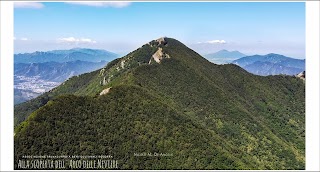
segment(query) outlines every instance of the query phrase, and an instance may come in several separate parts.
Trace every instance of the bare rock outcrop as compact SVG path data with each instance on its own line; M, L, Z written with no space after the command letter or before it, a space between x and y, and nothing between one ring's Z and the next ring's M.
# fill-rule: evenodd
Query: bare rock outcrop
M156 40L157 43L158 41L158 45L159 45L166 42L165 39L165 37L162 37Z
M105 89L100 93L100 97L102 95L104 95L110 92L110 89L113 87L110 87Z
M157 51L153 54L151 60L150 58L149 64L151 64L152 60L152 58L155 62L160 63L161 61L162 60L166 58L170 58L170 56L168 54L164 53L161 47L159 47Z
M305 80L305 71L302 72L296 75L296 77L301 79Z

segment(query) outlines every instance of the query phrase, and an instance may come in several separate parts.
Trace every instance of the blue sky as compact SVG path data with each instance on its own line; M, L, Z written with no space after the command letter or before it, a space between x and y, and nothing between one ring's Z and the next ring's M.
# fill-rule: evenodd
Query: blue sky
M296 58L305 58L305 4L301 2L255 2L140 2L105 3L101 2L91 3L87 2L75 3L50 2L46 3L32 2L21 2L15 4L14 19L15 53L52 50L53 49L67 49L75 47L83 47L104 49L121 54L127 53L154 39L164 36L176 38L201 54L211 53L222 49L237 50L249 55L256 54L278 53Z

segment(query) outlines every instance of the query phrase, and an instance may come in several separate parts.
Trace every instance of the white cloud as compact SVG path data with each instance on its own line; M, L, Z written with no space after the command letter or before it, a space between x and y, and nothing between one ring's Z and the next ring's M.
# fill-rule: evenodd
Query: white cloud
M16 41L28 41L29 39L25 37L21 38L13 37L13 40Z
M132 2L118 1L112 1L108 2L66 2L64 3L79 5L91 6L98 7L108 7L121 8L129 6L131 3Z
M22 38L19 40L23 41L27 41L29 39L27 38Z
M68 37L66 38L59 38L58 41L64 43L71 43L80 44L84 43L87 44L85 43L90 44L94 44L97 42L93 40L88 38L80 38Z
M211 44L226 44L226 41L224 40L209 40L211 41L199 42L197 43L200 44L204 44L202 43Z
M42 3L38 2L14 2L14 7L17 8L25 8L40 9L44 7L44 5Z

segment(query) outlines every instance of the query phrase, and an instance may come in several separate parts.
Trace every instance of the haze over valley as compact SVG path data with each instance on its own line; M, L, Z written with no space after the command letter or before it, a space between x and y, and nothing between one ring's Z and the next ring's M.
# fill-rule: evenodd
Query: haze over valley
M14 65L14 94L15 92L14 100L15 104L21 103L36 97L43 93L48 91L59 85L63 82L71 77L96 70L101 68L105 66L108 62L119 56L115 54L104 50L78 48L67 50L57 50L45 52L36 52L32 53L16 54L14 57L15 64Z

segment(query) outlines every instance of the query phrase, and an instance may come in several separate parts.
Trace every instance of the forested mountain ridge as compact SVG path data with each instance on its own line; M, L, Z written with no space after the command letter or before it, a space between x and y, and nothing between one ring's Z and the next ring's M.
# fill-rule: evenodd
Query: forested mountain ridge
M15 107L15 163L25 154L66 154L75 153L80 155L95 154L111 154L114 158L119 160L119 169L305 169L305 161L304 123L305 115L305 86L302 80L293 76L270 76L264 77L250 74L238 66L232 64L224 65L214 65L175 39L167 38L162 38L150 42L125 56L111 62L103 69L71 78L58 87L37 98ZM133 152L159 152L172 154L172 156L158 157L135 157Z

